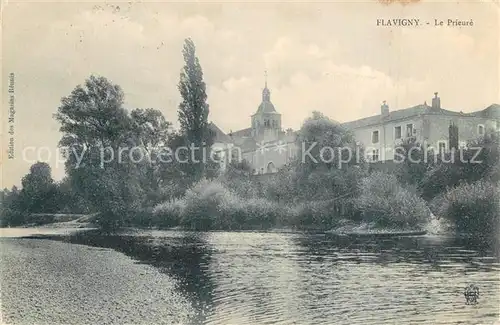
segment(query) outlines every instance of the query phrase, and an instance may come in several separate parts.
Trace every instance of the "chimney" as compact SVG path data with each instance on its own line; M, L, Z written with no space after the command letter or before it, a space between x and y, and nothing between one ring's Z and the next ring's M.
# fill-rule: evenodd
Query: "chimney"
M438 96L438 92L436 92L434 93L435 97L432 100L432 109L438 110L441 109L440 100L440 98Z
M389 115L389 106L387 105L385 100L384 100L382 105L381 106L381 115L384 116L384 117Z

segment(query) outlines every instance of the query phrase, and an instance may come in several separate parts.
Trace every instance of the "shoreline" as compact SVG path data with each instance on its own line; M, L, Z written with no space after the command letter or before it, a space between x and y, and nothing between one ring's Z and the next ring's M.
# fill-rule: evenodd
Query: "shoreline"
M406 236L429 235L452 235L456 233L439 225L439 220L435 219L430 221L426 227L380 227L373 223L361 222L355 222L348 220L341 220L336 226L329 229L310 227L303 228L293 227L274 227L265 229L258 227L253 227L234 229L190 229L179 226L166 228L159 226L151 226L129 225L115 230L109 231L109 234L116 234L139 231L170 231L193 232L207 232L264 233L299 234L322 234L332 236L365 237L373 236L378 237ZM0 236L5 237L4 233L26 233L33 232L33 235L39 235L55 233L56 234L67 234L71 232L91 230L106 232L99 227L92 218L96 215L59 215L71 220L40 224L33 223L9 228L0 228Z
M151 323L156 324L186 324L196 316L188 298L176 290L177 280L150 265L137 263L126 255L110 248L97 247L69 244L64 242L49 240L30 241L25 238L2 239L1 261L2 285L1 291L2 299L1 314L5 324L125 324Z
M143 231L172 231L200 233L221 233L225 232L232 233L265 233L288 234L312 234L334 236L350 236L354 237L377 236L392 236L413 235L417 234L422 235L430 234L424 230L387 228L383 229L371 229L367 231L343 231L341 227L334 228L329 230L321 229L269 228L271 229L221 229L201 230L187 229L179 227L166 228L154 227L141 227L132 226L125 227L109 232L109 235L115 235L131 233ZM49 235L69 235L80 232L93 231L97 231L106 234L107 232L92 224L83 223L76 227L74 223L58 223L56 224L48 224L40 226L34 225L29 225L18 227L0 228L0 238L13 237L27 237ZM452 233L443 233L443 235L449 235Z

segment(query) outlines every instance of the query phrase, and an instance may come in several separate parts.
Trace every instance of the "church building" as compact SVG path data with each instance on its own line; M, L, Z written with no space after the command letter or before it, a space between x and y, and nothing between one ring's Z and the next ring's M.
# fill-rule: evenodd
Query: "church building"
M296 134L290 129L283 131L281 115L276 109L274 105L271 101L271 93L267 85L267 79L262 94L262 100L256 111L250 118L251 127L226 134L212 122L210 125L215 134L215 142L214 147L220 151L222 155L229 155L238 160L245 159L252 167L254 174L261 174L274 173L279 168L286 164L296 156ZM228 159L223 159L222 165L223 170Z
M500 105L493 104L484 109L470 113L445 109L441 108L441 100L436 92L430 106L426 103L403 109L391 111L388 104L384 101L380 108L380 114L341 124L353 132L356 139L365 149L365 154L368 161L373 162L388 162L393 161L395 148L401 144L405 139L411 138L427 147L432 147L435 152L445 152L454 147L464 146L467 141L475 140L489 132L500 132ZM283 130L281 115L271 101L271 94L266 81L265 86L262 92L262 100L256 111L250 118L250 127L226 134L212 122L210 126L215 135L215 142L214 147L220 154L222 159L221 166L223 171L229 158L239 160L244 159L251 165L254 174L264 174L273 173L296 157L297 151L301 148L296 142L296 134L292 129Z

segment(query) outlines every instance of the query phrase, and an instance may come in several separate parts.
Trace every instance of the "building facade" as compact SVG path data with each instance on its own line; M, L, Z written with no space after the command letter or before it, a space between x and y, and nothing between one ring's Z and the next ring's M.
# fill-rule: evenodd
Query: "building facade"
M462 146L469 141L477 139L490 131L498 132L500 128L500 105L493 104L482 110L470 113L463 113L441 108L441 101L436 92L430 106L426 103L409 108L391 111L385 100L381 106L379 115L344 123L343 126L352 131L357 141L364 147L367 160L373 162L393 161L395 148L399 146L406 140L410 138L428 148L433 148L435 152L447 152L454 146ZM215 133L215 143L214 148L220 152L221 157L246 160L251 166L255 174L262 174L273 173L293 159L301 148L296 142L296 133L290 129L283 131L280 115L271 101L271 94L266 84L262 92L262 100L255 114L251 116L249 128L226 134L212 122L211 126ZM229 159L222 159L222 169Z
M435 93L430 106L426 103L405 109L390 111L388 105L384 102L381 107L381 114L342 124L354 132L355 138L365 147L368 160L373 161L393 161L395 148L399 146L407 139L411 138L425 147L434 149L436 153L449 151L452 146L463 146L469 141L477 139L488 132L500 130L500 105L494 104L480 111L469 113L464 113L443 109L437 92Z
M296 139L296 133L289 129L285 131L282 128L282 122L281 115L276 109L271 101L271 94L266 82L265 86L262 92L262 99L255 114L250 117L250 126L251 127L226 134L213 123L210 124L215 136L215 141L214 148L218 151L221 158L222 169L225 169L227 162L234 158L239 161L244 160L251 165L254 174L263 174L274 173L281 167L290 162L295 156L297 152Z

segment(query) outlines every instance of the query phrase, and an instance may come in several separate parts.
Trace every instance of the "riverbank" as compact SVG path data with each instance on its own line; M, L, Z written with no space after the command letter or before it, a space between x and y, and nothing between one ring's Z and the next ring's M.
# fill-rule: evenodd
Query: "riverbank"
M261 232L284 233L325 233L347 234L351 233L356 234L367 234L371 233L375 234L408 233L434 233L442 231L441 227L435 222L429 223L429 226L425 228L399 228L389 227L381 228L372 223L360 222L355 222L348 220L341 220L336 227L328 229L317 227L273 227L269 228L255 227L243 227L240 229L211 229L205 230L212 232ZM79 228L86 229L95 229L99 228L92 219L87 217L64 222L58 222L45 224L36 228L43 229L75 229ZM199 229L187 229L181 226L169 227L132 225L120 228L120 230L128 231L141 230L167 230L190 231L204 231ZM29 224L23 228L30 228Z
M160 324L186 324L193 315L192 309L186 298L175 290L176 281L169 276L148 265L138 264L126 256L113 250L65 243L56 241L15 238L1 238L0 267L2 276L1 297L2 324Z
M65 229L45 228L43 232L53 231L56 235L1 239L2 305L3 323L28 324L160 324L260 325L273 323L286 324L327 324L352 325L401 323L408 324L492 324L498 317L498 256L492 249L495 245L462 238L425 236L413 237L394 237L390 239L331 237L309 234L286 234L255 232L192 232L130 229L131 233L103 234L97 231L90 231L72 236L57 235ZM464 305L463 288L472 282L482 290L479 305ZM25 233L36 230L24 227Z

